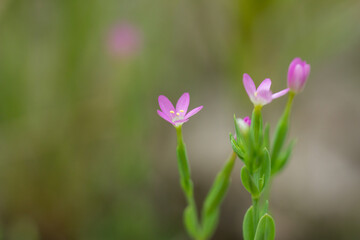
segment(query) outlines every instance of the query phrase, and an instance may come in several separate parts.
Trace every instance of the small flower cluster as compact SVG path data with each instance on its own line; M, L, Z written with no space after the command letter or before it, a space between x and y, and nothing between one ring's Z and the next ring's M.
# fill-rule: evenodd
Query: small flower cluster
M275 240L275 227L274 220L268 212L268 195L262 193L270 191L270 182L273 176L283 169L290 157L294 145L294 141L284 147L289 125L290 112L295 95L303 90L310 72L310 65L296 57L291 63L288 70L287 82L288 88L273 94L270 89L272 81L267 77L257 88L249 75L245 73L243 77L243 83L246 91L254 107L251 118L247 116L243 119L234 117L235 135L230 134L230 141L233 149L233 153L219 173L206 199L202 210L201 221L199 221L194 198L193 189L185 146L182 136L182 125L192 116L199 112L203 106L199 106L187 113L190 97L188 93L184 93L179 99L175 108L167 97L161 95L158 99L161 110L157 110L158 115L173 125L177 131L178 143L177 152L179 169L182 188L187 199L188 205L184 212L185 225L189 235L195 239L209 239L215 230L218 219L220 205L224 197L230 181L230 176L234 165L234 161L237 155L243 161L244 165L241 170L241 180L245 188L251 195L253 204L248 210L244 217L243 228L244 240L264 239ZM277 124L271 144L270 141L270 127L267 123L264 128L261 111L262 107L289 92L288 102Z

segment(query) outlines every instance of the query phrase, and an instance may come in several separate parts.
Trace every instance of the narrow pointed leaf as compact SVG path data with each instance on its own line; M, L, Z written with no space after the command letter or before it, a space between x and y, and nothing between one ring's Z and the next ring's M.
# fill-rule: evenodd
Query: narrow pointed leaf
M279 120L276 127L274 135L272 152L271 153L271 159L274 159L273 163L272 161L272 166L273 168L276 163L277 159L280 153L285 141L289 126L289 111L284 110L286 111L284 113L282 116Z
M280 172L284 167L287 163L290 158L290 157L292 153L293 147L295 146L296 140L292 140L287 148L279 157L277 162L275 166L274 165L275 169L272 171L272 175L273 174Z
M230 177L235 163L236 157L235 153L232 154L222 169L218 174L205 200L202 211L202 221L203 223L202 236L204 236L204 239L208 239L213 233L216 228L218 222L219 212L220 206L224 198L230 183Z
M203 220L202 227L202 235L201 233L202 239L208 239L212 236L215 231L218 224L219 218L219 211L218 209L214 211Z
M198 235L198 222L197 218L196 209L190 205L185 209L184 214L184 223L188 234L194 238Z

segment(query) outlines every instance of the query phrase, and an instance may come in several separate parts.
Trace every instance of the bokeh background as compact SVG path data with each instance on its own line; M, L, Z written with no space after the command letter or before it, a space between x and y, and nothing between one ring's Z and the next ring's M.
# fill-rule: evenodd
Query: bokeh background
M290 136L298 139L293 157L285 170L274 180L270 204L277 227L277 240L360 239L360 77L360 4L359 0L325 1L299 0L70 0L0 0L0 237L5 240L67 240L76 239L97 240L188 239L182 224L182 212L186 203L179 186L175 149L176 141L174 128L156 115L158 95L164 94L174 101L186 90L191 94L190 107L204 105L203 110L184 125L184 137L187 144L198 205L202 202L216 174L231 151L228 135L233 129L232 115L245 116L251 114L251 104L242 86L242 73L248 72L258 85L266 76L272 79L274 92L285 88L288 63L295 57L301 57L311 64L312 70L305 91L295 98ZM241 185L239 170L243 164L238 160L232 176L232 183L222 208L220 224L213 238L219 240L242 239L242 218L250 203L250 196ZM264 118L274 126L286 102L283 97L264 108Z

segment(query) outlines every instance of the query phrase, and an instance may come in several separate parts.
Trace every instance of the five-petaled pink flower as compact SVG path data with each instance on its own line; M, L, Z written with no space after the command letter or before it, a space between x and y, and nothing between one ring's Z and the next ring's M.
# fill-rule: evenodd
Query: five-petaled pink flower
M289 65L287 81L288 79L288 86L292 92L297 93L301 92L303 89L310 72L310 65L305 62L307 61L302 61L301 58L296 58Z
M178 99L175 109L174 107L170 100L166 97L162 95L161 94L158 98L159 105L161 110L157 110L158 115L175 126L178 126L189 120L189 118L198 112L204 107L200 106L194 109L187 113L188 108L190 100L190 98L189 93L185 93Z
M268 78L263 81L262 82L257 89L253 81L249 75L245 73L243 76L243 83L246 91L252 103L256 106L262 106L267 104L271 102L273 99L278 98L286 94L289 90L288 88L274 94L273 95L270 89L271 84L271 80Z

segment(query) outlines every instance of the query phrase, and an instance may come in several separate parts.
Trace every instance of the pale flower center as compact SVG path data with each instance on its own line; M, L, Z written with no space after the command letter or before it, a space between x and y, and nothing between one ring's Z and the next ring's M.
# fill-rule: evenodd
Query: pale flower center
M184 110L178 110L180 111L175 113L172 109L170 112L170 114L172 118L173 123L175 121L180 120L184 118L185 117L180 115L182 114L179 114L184 112Z

